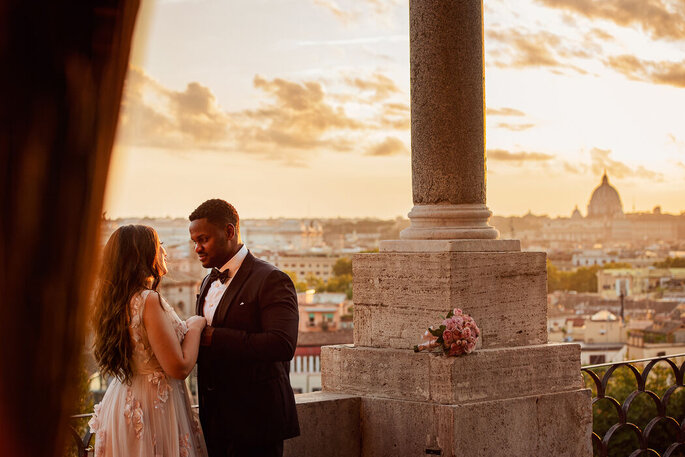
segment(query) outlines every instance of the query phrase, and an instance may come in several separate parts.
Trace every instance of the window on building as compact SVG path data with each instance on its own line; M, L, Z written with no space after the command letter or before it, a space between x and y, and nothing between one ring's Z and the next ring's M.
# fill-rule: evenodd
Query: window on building
M606 358L604 354L600 354L602 355L590 355L590 364L592 365L597 364L601 364L606 362Z
M309 326L314 326L315 324L315 314L311 313L309 315L309 321L308 319Z

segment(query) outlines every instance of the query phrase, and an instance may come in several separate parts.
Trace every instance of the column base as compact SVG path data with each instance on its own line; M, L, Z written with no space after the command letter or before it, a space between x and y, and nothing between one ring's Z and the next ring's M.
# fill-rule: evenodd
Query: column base
M408 216L411 221L411 226L400 233L400 238L404 240L443 240L466 239L495 239L499 238L499 232L487 223L492 214L485 204L462 204L458 205L448 204L418 204L413 207Z
M447 457L479 456L496 457L524 456L529 457L592 457L591 435L592 429L591 394L586 388L572 391L534 395L512 399L486 401L464 405L437 405L431 403L367 397L362 397L361 410L361 457L405 456L410 457L431 454Z

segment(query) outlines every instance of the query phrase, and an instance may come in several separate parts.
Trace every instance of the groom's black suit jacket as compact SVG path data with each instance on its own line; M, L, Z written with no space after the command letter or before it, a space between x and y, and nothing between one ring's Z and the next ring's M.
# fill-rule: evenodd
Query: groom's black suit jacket
M289 362L293 357L296 348L298 332L298 308L296 291L289 277L272 265L255 257L249 252L225 292L215 312L212 324L214 329L210 346L201 346L198 361L198 374L200 417L209 448L221 443L262 444L298 436L299 428L294 397L289 378ZM207 275L203 281L196 305L198 315L203 315L204 300L210 286Z

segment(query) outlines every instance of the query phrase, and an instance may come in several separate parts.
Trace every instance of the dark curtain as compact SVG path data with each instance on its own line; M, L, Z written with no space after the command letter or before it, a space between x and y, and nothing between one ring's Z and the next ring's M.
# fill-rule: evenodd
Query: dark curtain
M105 185L139 0L36 1L26 0L2 0L0 7L0 370L0 456L51 456L60 454L67 438L66 419L72 408L79 371L78 363L84 340L86 305L96 270L95 258Z

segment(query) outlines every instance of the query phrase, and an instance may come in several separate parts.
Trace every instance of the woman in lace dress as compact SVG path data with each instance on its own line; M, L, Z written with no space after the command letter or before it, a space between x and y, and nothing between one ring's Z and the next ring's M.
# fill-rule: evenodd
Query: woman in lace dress
M184 381L196 363L201 332L206 324L205 317L194 316L183 322L156 290L162 276L167 273L165 252L153 228L140 225L128 225L120 228L113 233L106 245L95 303L94 326L95 333L94 352L102 375L113 377L101 403L95 406L94 414L89 424L95 434L95 456L100 457L187 457L206 456L207 452L198 419L191 409L188 391Z

